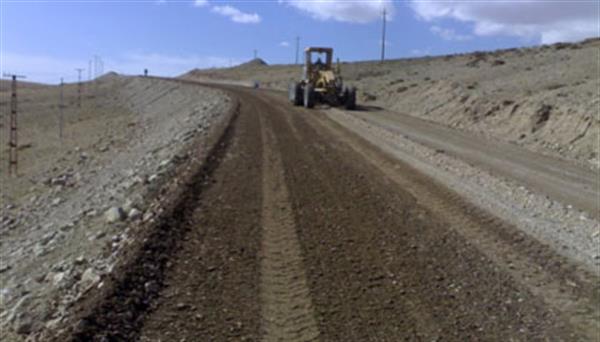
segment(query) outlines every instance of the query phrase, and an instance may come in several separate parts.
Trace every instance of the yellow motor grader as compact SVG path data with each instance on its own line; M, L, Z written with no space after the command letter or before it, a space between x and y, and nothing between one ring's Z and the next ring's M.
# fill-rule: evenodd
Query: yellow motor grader
M349 88L343 86L342 78L340 73L339 60L335 69L332 64L333 52L333 48L317 47L309 47L305 49L305 64L303 70L302 81L292 83L289 88L289 98L290 102L297 106L303 106L307 108L313 108L316 103L321 103L328 104L332 106L343 106L347 109L352 110L356 108L356 89L353 87ZM316 61L313 61L313 54L321 55L325 55L324 62L318 55Z

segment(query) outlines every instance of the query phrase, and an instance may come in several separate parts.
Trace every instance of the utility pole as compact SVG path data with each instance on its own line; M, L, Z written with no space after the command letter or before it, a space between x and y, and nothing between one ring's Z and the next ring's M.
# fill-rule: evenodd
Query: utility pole
M9 154L9 174L17 177L18 151L17 119L17 79L23 79L27 77L19 75L11 74L4 74L3 77L8 77L12 79L11 88L11 101L10 106L11 110L10 115L10 120L9 147L10 149Z
M295 60L295 64L297 65L299 61L299 48L300 38L298 35L296 38L296 49Z
M254 59L258 58L257 57L257 49L252 50L254 51Z
M386 29L386 9L384 6L383 10L383 14L382 17L383 21L382 26L382 32L381 51L381 62L383 62L385 58L385 49Z
M96 95L98 92L98 83L97 79L99 75L100 64L101 60L99 56L98 55L94 55L93 57L94 63L94 74L93 72L94 78L94 94Z
M77 68L75 69L78 73L78 107L81 108L81 104L82 88L81 76L82 72L86 69L81 68Z
M60 86L59 109L59 137L62 142L63 136L64 116L64 85L63 78L61 78Z
M88 82L91 81L92 77L92 60L89 60L88 63Z

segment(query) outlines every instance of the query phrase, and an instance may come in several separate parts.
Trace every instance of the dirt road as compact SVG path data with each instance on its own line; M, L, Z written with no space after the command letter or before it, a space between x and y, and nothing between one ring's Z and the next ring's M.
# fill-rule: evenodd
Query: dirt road
M572 204L597 218L600 214L600 179L598 173L586 168L555 158L544 156L513 145L476 136L404 114L382 110L372 111L359 111L352 113L371 124L387 130L408 136L410 139L458 157L471 163L481 166L490 171L525 184L530 187L551 197Z
M101 341L119 339L149 341L287 341L514 340L595 340L598 336L598 279L576 268L552 250L498 219L478 209L408 165L393 159L317 112L291 108L282 98L267 92L223 86L240 102L239 110L203 168L197 174L169 217L164 218L134 256L122 277L116 280L98 306L90 307L73 332L74 341ZM418 189L424 195L417 197L406 189Z

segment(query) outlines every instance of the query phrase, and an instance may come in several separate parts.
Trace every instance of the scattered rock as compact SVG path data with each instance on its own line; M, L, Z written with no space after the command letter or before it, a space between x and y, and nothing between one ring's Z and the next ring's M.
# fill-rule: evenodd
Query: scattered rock
M126 213L130 212L133 208L133 201L129 199L127 199L124 203L122 207L122 210Z
M125 214L122 208L118 207L110 207L105 213L105 221L108 223L114 223L122 220L125 218Z
M80 283L82 291L86 292L90 289L95 285L100 282L100 277L95 271L93 268L89 268L84 271L84 272L81 277Z
M148 221L152 219L154 215L151 211L149 211L144 214L142 219L144 222Z
M128 218L133 221L140 219L142 216L142 212L139 210L135 208L132 208L128 213Z
M177 309L181 311L189 309L191 306L189 304L183 303L178 303L176 307Z
M164 160L160 162L159 167L163 167L167 166L170 162L170 160L166 159L168 160Z
M25 313L18 314L14 321L13 326L14 331L18 334L25 335L30 334L32 330L33 322L31 318Z
M97 215L98 214L97 210L93 209L88 211L84 214L88 217L93 217Z
M55 231L45 234L42 238L41 237L40 244L43 246L47 245L56 235L58 233Z
M66 272L57 272L52 275L51 280L52 284L56 287L61 287L61 286L64 282L66 274L64 273Z
M2 264L1 266L0 264L0 274L5 272L11 269L11 266L6 264Z
M363 101L367 102L371 101L375 101L377 98L376 96L372 94L367 92L363 92L362 97Z
M81 265L85 264L87 260L86 259L84 256L80 256L78 257L74 260L74 264L77 265Z

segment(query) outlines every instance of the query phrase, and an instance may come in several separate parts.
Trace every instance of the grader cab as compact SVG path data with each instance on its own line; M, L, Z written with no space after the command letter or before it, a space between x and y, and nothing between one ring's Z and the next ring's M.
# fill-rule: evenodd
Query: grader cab
M305 49L305 64L303 70L303 75L301 80L290 85L289 90L289 98L292 103L297 106L303 106L307 108L313 108L316 103L321 103L333 106L343 106L347 109L352 110L356 108L356 88L352 88L344 87L342 78L340 73L339 60L335 68L333 66L333 49L321 47L310 47ZM313 60L314 55L318 55Z

